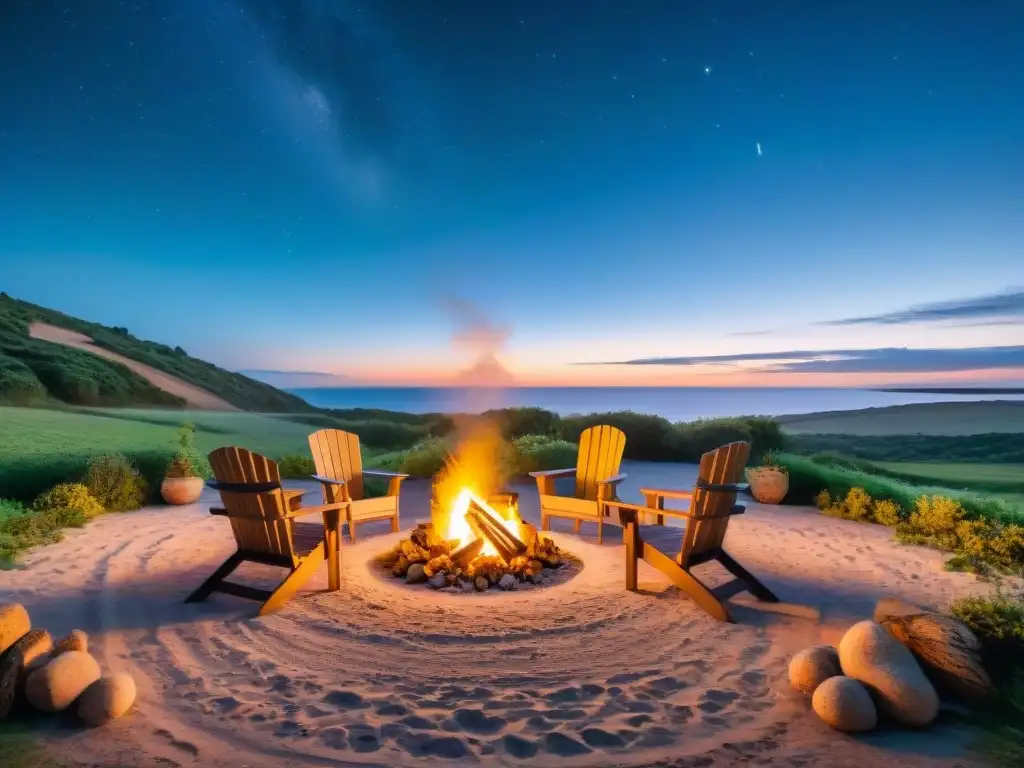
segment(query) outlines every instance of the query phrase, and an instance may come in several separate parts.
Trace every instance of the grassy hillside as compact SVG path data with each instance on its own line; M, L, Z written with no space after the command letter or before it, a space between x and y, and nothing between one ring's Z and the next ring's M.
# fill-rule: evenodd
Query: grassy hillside
M129 455L152 482L159 482L173 453L177 427L185 419L197 426L197 447L203 455L220 446L239 445L275 458L288 454L308 453L307 436L311 430L307 425L255 414L141 410L95 410L89 409L55 410L0 407L0 497L29 499L54 484L81 476L90 457L113 452Z
M885 472L906 480L922 484L935 485L986 493L1018 503L1024 502L1024 464L999 464L932 462L879 462L876 466Z
M300 398L239 374L230 372L190 356L182 349L135 338L125 328L109 328L0 294L0 404L19 405L37 405L55 401L75 405L98 406L142 406L183 407L182 399L160 390L122 365L83 351L31 338L28 331L31 322L40 321L82 333L92 338L97 345L167 373L205 390L244 410L267 412L311 412L316 410Z
M866 436L899 435L975 435L989 433L1013 433L1024 434L1024 401L981 401L914 404L848 411L839 411L777 417L787 433L796 434L833 434Z
M795 452L808 454L827 452L876 461L997 463L1024 464L1024 433L988 433L982 434L951 436L943 435L855 435L833 434L798 434L789 436L789 448Z

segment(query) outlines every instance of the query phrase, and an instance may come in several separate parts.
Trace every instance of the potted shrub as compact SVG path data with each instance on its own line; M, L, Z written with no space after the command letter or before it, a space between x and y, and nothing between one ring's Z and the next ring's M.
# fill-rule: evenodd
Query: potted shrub
M747 468L745 472L747 481L750 485L750 493L757 502L767 504L778 504L783 501L789 489L789 479L788 470L778 462L777 455L774 451L770 451L765 454L762 465Z
M204 480L208 473L205 463L199 457L194 446L195 426L189 423L184 423L179 427L177 441L179 447L166 472L161 485L161 495L167 504L180 505L195 503L201 495L204 485Z

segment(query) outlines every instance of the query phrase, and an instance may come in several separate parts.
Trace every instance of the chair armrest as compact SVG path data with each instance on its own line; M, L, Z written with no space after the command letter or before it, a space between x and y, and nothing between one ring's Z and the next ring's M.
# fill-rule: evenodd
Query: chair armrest
M316 480L324 484L342 486L346 484L346 481L342 479L337 479L319 475L311 475L312 479Z
M624 472L619 474L602 480L598 480L597 483L599 485L613 485L621 482L628 478Z
M744 492L749 490L749 483L716 484L705 481L698 478L696 485L698 489L713 493Z
M654 495L661 498L688 499L692 499L692 492L688 491L672 489L655 489L646 487L640 489L643 495Z
M410 475L405 473L400 473L381 470L367 470L363 469L363 476L371 476L375 477L404 479L410 477Z
M351 502L337 502L307 507L302 507L289 511L284 517L284 519L290 519L303 516L317 514L322 514L327 511L342 510L349 506Z
M670 509L659 509L640 504L635 504L612 500L603 502L606 508L615 508L641 513L647 513L653 515L661 515L685 519L689 519L691 515L689 511Z
M552 478L574 476L577 470L574 467L569 469L564 469L541 471L530 472L529 476L536 478L548 477Z

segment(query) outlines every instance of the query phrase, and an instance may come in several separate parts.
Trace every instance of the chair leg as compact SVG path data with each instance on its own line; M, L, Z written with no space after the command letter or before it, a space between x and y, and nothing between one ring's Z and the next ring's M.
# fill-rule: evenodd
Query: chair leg
M579 535L581 531L581 522L579 519L575 519L577 520L574 520L574 534Z
M700 581L673 559L639 539L637 543L638 553L648 564L655 568L668 578L671 582L692 599L704 610L715 619L724 622L733 623L733 619L724 603Z
M326 558L326 542L321 542L289 575L274 591L269 598L261 607L259 612L260 616L266 615L278 609L286 602L291 599L301 587L316 571Z
M716 559L724 567L744 583L750 593L763 602L779 602L779 598L753 575L744 568L726 552L722 550Z
M540 524L541 522L541 531L549 531L549 524L548 517L542 510L541 513Z
M185 603L200 602L206 599L210 594L216 590L220 583L230 575L244 560L240 553L236 551L226 560L217 569L203 584L186 598Z
M597 542L600 546L603 542L603 521L598 517L597 526Z
M391 531L396 534L399 530L399 520L397 512L391 519Z

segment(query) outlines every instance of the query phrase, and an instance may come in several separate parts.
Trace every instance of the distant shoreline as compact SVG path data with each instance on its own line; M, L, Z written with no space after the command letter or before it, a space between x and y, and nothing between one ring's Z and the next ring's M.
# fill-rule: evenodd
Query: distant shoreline
M923 394L975 395L1019 395L1024 394L1024 387L906 387L904 388L872 388L870 391L898 393Z

